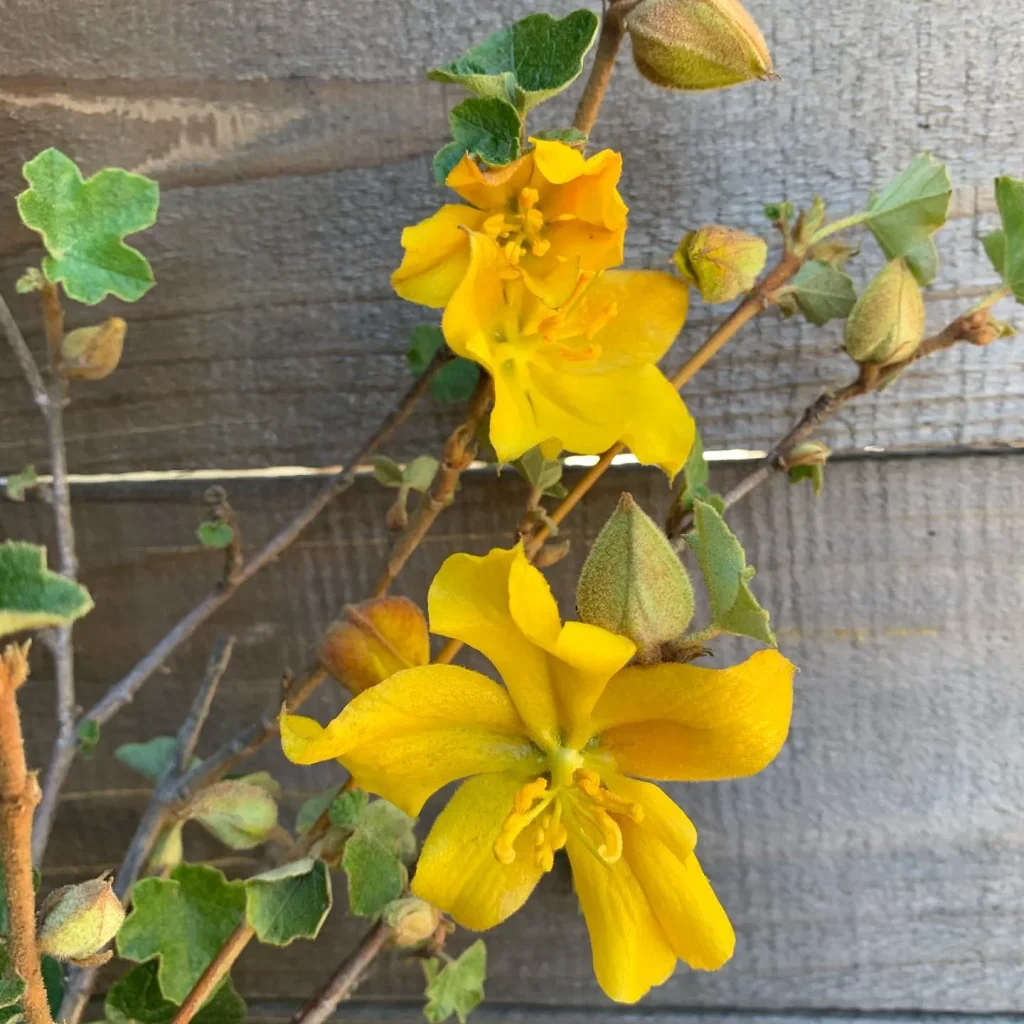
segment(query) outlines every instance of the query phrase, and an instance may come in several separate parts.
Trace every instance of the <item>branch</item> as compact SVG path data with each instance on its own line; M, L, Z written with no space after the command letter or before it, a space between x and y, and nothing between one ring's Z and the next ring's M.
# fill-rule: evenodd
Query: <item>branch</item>
M170 1024L187 1024L196 1015L255 935L255 930L244 918L222 946L180 1006Z
M600 110L615 64L618 53L625 34L625 24L623 18L626 9L635 5L631 0L613 0L605 11L594 61L575 114L573 126L580 131L589 136Z

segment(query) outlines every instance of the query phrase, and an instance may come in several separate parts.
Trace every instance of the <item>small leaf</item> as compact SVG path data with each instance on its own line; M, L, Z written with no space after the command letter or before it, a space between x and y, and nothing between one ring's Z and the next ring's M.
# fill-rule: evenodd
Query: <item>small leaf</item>
M414 327L410 335L410 344L406 354L407 367L414 376L418 376L424 372L436 354L446 343L441 329L435 325L421 324Z
M946 222L952 190L952 182L946 166L926 152L919 155L876 196L871 199L864 219L889 260L904 257L919 284L925 285L933 281L937 268L937 254L930 236Z
M261 942L278 946L286 946L297 938L315 939L332 905L331 885L328 870L322 861L307 857L248 879L245 883L246 895L246 917Z
M93 606L92 599L84 587L46 568L46 548L22 542L8 541L0 545L0 636L28 630L68 624L86 614Z
M439 184L443 184L451 170L466 153L492 166L504 166L519 158L521 154L521 120L514 106L502 99L490 98L473 98L462 102L451 111L450 122L454 142L440 149L434 160L435 176Z
M385 456L377 455L372 458L371 462L375 479L385 487L398 488L402 486L404 482L403 472L401 466L393 460Z
M568 87L582 73L583 59L595 41L599 19L589 10L578 10L558 20L545 13L534 14L500 30L449 64L428 72L428 77L436 81L459 84L480 96L498 99L511 103L523 114Z
M411 489L421 493L427 492L432 483L440 466L440 462L434 457L423 455L412 460L406 467L403 473L404 483Z
M559 459L546 459L538 445L527 451L518 459L513 462L513 466L522 477L533 487L537 488L543 495L554 496L550 492L558 487L562 476L563 466Z
M199 541L205 548L221 550L226 549L234 539L234 531L228 523L221 521L204 521L197 529L196 534Z
M430 391L433 398L443 404L454 404L467 401L474 392L480 377L480 367L472 361L458 357L444 364L431 384Z
M115 749L115 757L124 764L154 782L158 780L169 763L175 751L177 743L176 738L169 736L157 736L148 741L124 744ZM199 763L199 758L193 757L189 765L189 769Z
M377 800L365 805L345 846L342 865L348 877L349 908L352 913L363 916L375 916L387 904L401 895L408 877L404 862L415 853L415 838L412 831L414 820L398 808L384 800Z
M105 998L104 1009L106 1020L112 1024L169 1024L180 1008L162 994L158 978L158 964L150 962L135 967L111 986ZM247 1008L229 976L218 987L192 1019L197 1024L243 1024L246 1018Z
M40 269L35 267L31 267L26 269L22 276L18 278L15 284L15 289L18 294L29 294L33 292L41 290L45 282L45 277Z
M824 478L824 465L808 465L806 466L795 466L787 470L788 481L792 484L796 484L805 479L811 482L814 494L818 496L823 488Z
M1003 247L1002 272L1003 280L1013 293L1018 302L1024 303L1024 180L1007 177L996 178L996 199L1002 221L1005 243Z
M576 128L568 128L564 129L558 129L544 130L532 133L531 138L546 141L558 141L574 147L585 147L588 141L588 135Z
M28 465L21 471L7 478L5 486L5 494L8 499L17 502L24 502L26 491L38 487L38 478L34 465Z
M710 601L713 625L725 632L752 637L774 647L776 640L769 626L769 615L758 603L749 588L749 582L755 574L755 569L747 565L743 548L722 517L710 504L697 500L693 503L695 530L685 535L686 540L694 551L703 574Z
M368 806L368 794L362 790L354 789L339 793L330 806L330 821L332 825L341 827L354 829Z
M330 807L341 790L343 784L339 783L320 791L302 803L297 813L295 826L296 832L300 835L305 835Z
M76 735L80 755L87 760L93 757L100 740L101 727L97 721L87 718L80 721L76 727Z
M121 957L139 962L159 959L158 978L160 990L166 998L177 1004L182 1002L229 936L243 919L246 902L245 885L240 881L228 882L222 872L209 866L182 864L173 871L169 879L149 878L137 882L132 891L133 909L117 935L117 949Z
M998 274L1003 278L1005 271L1006 249L1006 234L1004 230L997 229L983 237L982 242L987 255Z
M43 956L41 960L41 970L51 1016L55 1020L59 1020L59 1012L65 991L63 969L59 961L49 956Z
M810 323L820 326L833 319L846 319L855 305L857 297L852 278L826 261L813 260L806 263L794 278L789 292L796 301L802 313Z
M693 509L693 502L698 499L712 506L718 512L724 512L724 501L721 495L711 490L707 485L709 470L704 454L703 444L699 431L695 431L694 443L683 469L683 484L679 493L678 504L683 514Z
M486 946L482 939L476 941L455 960L448 963L439 970L439 961L435 958L423 960L423 968L426 981L425 995L428 1001L424 1009L424 1015L431 1024L439 1024L455 1015L461 1024L465 1022L468 1016L483 1000L487 966Z
M68 297L92 306L110 294L129 302L138 301L152 286L155 280L149 263L138 251L122 242L124 237L154 225L159 203L159 185L153 180L117 168L106 168L85 181L75 163L58 150L50 147L24 166L23 173L31 187L16 198L22 223L41 234L48 253L43 262L43 271L50 281L63 283Z
M787 225L793 218L795 211L793 204L788 201L764 205L764 213L767 219L774 224L780 224Z

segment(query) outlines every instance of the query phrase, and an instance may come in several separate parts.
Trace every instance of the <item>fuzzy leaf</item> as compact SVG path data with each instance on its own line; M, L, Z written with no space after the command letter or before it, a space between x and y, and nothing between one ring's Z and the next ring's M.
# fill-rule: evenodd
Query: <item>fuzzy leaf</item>
M180 864L167 879L147 878L137 882L132 892L133 908L116 936L119 956L137 962L160 961L157 974L160 990L167 999L180 1004L244 916L246 903L245 884L240 881L228 882L221 871L205 865Z
M558 141L574 147L585 147L588 141L588 135L576 128L566 128L537 131L532 133L531 138L547 141Z
M439 460L431 456L423 455L415 458L408 464L403 472L403 480L409 489L422 493L426 492L432 483L440 466Z
M996 197L1003 225L1002 257L1000 271L1004 281L1011 290L1018 302L1024 303L1024 180L1007 177L996 178ZM986 243L986 249L992 258L992 249Z
M451 111L450 123L454 141L441 149L436 155L434 161L435 178L442 185L450 172L466 153L492 166L504 166L519 158L521 154L521 121L515 107L503 99L489 98L473 98L462 102Z
M5 494L8 499L17 502L23 502L27 491L34 488L38 485L38 478L34 465L28 465L21 471L8 477L5 486Z
M153 782L157 781L170 761L176 747L176 738L169 736L158 736L148 741L124 744L115 749L115 757L124 764L141 774ZM189 765L189 769L199 763L199 757L193 757Z
M330 821L332 825L352 829L356 828L368 805L368 795L364 790L355 789L344 792L340 792L330 804Z
M709 477L709 470L704 454L702 440L699 431L695 431L694 443L683 469L683 482L678 501L682 511L687 512L692 510L694 501L698 499L710 505L720 513L724 511L724 501L721 495L711 490L707 485Z
M402 486L404 481L402 467L388 456L376 455L371 460L375 480L385 487L398 488Z
M424 1009L424 1015L431 1024L438 1024L449 1019L454 1014L461 1024L465 1022L468 1016L483 1000L487 965L486 945L482 939L476 941L455 960L439 969L439 961L435 958L423 960L423 968L426 981L425 995L428 1001Z
M343 784L337 784L318 792L303 802L297 813L295 828L298 835L303 835L308 832L321 816L329 809L341 790Z
M261 942L284 947L297 938L315 939L332 905L331 883L327 867L322 861L307 857L248 879L245 883L246 897L246 916Z
M599 24L596 16L588 10L578 10L561 19L556 19L545 13L534 14L500 30L449 64L429 72L427 76L436 81L459 84L481 97L499 99L511 103L522 115L567 87L582 73L583 59L595 41Z
M443 404L455 404L467 401L474 392L480 377L480 368L475 362L457 356L442 367L430 385L430 393L435 400Z
M713 624L725 632L752 637L774 647L777 641L769 626L769 615L759 604L749 588L749 582L755 574L755 569L747 565L743 548L718 511L708 503L696 500L694 504L694 530L684 536L694 551L702 571L709 597Z
M77 725L75 730L79 753L85 760L93 757L100 741L101 727L99 723L89 718L83 718Z
M373 916L381 912L385 905L401 895L408 877L404 861L415 853L415 838L412 831L415 820L387 801L377 800L365 805L345 846L342 865L348 877L349 905L351 913L363 916Z
M11 964L6 944L0 943L0 1009L16 1005L25 993L26 983L14 970Z
M793 279L790 292L805 317L810 323L820 326L833 319L846 319L855 305L857 297L852 278L831 264L820 260L813 260L806 263Z
M794 466L787 471L788 480L792 484L796 484L805 479L810 481L815 496L819 495L823 487L824 481L824 465L808 465L806 466Z
M545 458L539 446L535 446L513 462L513 466L522 477L533 487L539 489L542 494L549 496L555 496L551 491L557 491L562 477L563 465L559 459L550 460Z
M204 521L197 529L196 533L197 537L204 548L220 550L226 549L234 539L234 531L228 523L221 521Z
M0 545L0 636L25 630L38 629L71 623L91 610L93 603L88 591L80 585L46 568L46 550L42 547L23 542L7 541Z
M407 366L414 376L418 376L423 373L439 349L445 345L444 335L439 327L427 324L420 324L413 328L410 335L410 343L406 353Z
M50 147L24 166L23 174L31 187L16 198L21 220L42 236L48 254L43 261L43 270L49 280L62 283L68 297L92 306L110 294L129 302L138 301L154 283L153 271L143 255L123 242L124 237L154 225L159 203L159 186L154 180L119 169L107 167L85 181L75 163L58 150Z
M104 1009L106 1020L112 1024L169 1024L178 1011L178 1006L166 998L161 991L158 979L158 965L153 961L135 967L111 986L105 998ZM245 1021L247 1010L245 1002L237 992L229 976L214 992L192 1019L197 1024L241 1024Z

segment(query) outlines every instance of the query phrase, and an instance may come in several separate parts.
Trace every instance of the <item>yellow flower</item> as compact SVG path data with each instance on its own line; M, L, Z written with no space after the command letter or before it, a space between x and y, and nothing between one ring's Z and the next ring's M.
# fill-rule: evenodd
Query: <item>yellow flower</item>
M445 561L429 591L429 615L433 631L468 642L488 657L504 679L505 688L476 672L447 664L408 668L354 699L326 729L310 719L287 715L281 721L284 752L302 765L338 757L360 785L417 815L428 796L452 781L466 779L439 816L424 844L412 885L413 893L448 912L460 925L478 930L495 926L521 907L563 846L568 854L590 936L596 977L610 998L631 1003L669 978L679 958L697 969L716 970L732 955L734 932L694 854L697 833L688 818L659 787L634 777L690 781L731 778L756 773L772 760L785 741L791 713L793 665L775 651L761 651L740 665L720 671L679 664L624 668L634 652L633 642L592 625L562 621L548 584L519 547L478 557L458 553Z
M401 265L392 277L392 286L402 298L440 309L446 305L469 265L467 229L483 233L498 242L510 266L517 268L530 288L552 306L560 304L573 288L579 271L598 271L622 263L627 210L616 188L621 172L621 155L605 149L586 160L580 152L561 142L532 139L535 148L519 160L504 167L483 170L467 154L448 176L446 183L470 205L447 204L429 218L403 231L402 242L406 252Z
M442 326L448 345L458 354L481 364L494 378L495 402L490 422L490 440L500 460L513 460L540 443L551 458L561 449L583 454L595 454L622 440L643 463L661 465L671 477L683 466L692 445L695 426L680 396L656 366L682 327L688 308L688 287L669 273L640 270L615 270L579 276L574 292L560 308L553 310L527 288L522 278L503 270L503 256L496 244L484 234L470 234L471 264L445 310Z

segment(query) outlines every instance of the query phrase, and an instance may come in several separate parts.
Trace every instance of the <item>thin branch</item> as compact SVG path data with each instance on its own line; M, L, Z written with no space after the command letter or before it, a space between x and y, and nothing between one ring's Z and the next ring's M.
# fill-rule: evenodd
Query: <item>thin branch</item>
M451 503L461 475L474 459L477 447L476 434L493 398L493 386L490 378L483 374L470 400L465 420L450 435L445 444L440 467L432 487L423 497L411 521L394 546L381 576L374 590L374 596L379 597L386 594L408 560L427 534L442 511Z
M172 760L174 774L180 777L185 773L197 746L201 731L208 717L214 697L232 656L236 637L222 634L215 640L204 677L188 714L177 734L175 754Z
M574 119L574 127L588 136L598 116L625 33L625 26L622 16L625 0L612 0L604 14L595 58L577 108Z
M48 417L50 400L45 383L34 358L5 300L0 295L0 323L10 347L29 386L35 403L44 416Z
M255 930L244 918L222 946L180 1006L170 1024L187 1024L196 1015L255 935Z

